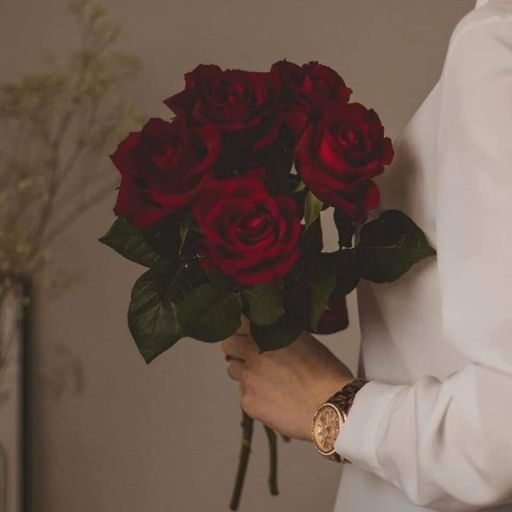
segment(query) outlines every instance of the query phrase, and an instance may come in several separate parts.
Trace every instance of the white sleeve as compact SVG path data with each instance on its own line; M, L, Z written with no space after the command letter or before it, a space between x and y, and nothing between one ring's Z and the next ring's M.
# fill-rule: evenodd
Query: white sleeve
M443 337L468 359L469 364L445 380L427 376L410 385L393 385L373 380L359 391L344 427L336 442L337 451L358 466L376 474L401 489L413 503L442 511L468 511L503 503L512 503L512 15L500 15L473 24L453 39L443 72L441 116L438 144L439 167L437 225L437 255L440 277Z

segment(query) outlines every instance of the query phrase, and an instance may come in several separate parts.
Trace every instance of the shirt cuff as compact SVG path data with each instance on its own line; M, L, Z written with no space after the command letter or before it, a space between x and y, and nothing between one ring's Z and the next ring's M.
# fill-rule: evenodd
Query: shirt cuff
M335 442L335 449L338 454L358 466L379 476L383 476L382 470L377 457L377 436L380 423L397 395L408 386L404 385L393 385L371 380L361 388L356 394L345 423L342 428Z

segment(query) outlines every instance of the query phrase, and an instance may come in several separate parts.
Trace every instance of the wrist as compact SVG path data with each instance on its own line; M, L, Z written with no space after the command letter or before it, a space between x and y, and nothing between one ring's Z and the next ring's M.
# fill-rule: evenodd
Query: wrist
M315 386L309 389L308 407L304 409L303 419L301 422L301 434L298 438L308 442L312 442L311 429L311 421L316 411L334 395L338 391L355 379L345 373L343 374L330 375L314 382Z

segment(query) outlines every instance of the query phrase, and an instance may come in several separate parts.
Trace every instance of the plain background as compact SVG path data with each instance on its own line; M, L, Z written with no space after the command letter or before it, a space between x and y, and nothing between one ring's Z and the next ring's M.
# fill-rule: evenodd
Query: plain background
M126 328L125 318L131 285L143 269L124 260L96 241L112 222L113 195L91 211L54 244L56 261L73 266L82 273L82 283L53 302L39 301L35 359L37 372L34 389L34 512L220 512L227 510L239 449L238 390L226 376L219 347L186 339L147 367L137 352ZM474 6L471 0L173 0L107 0L106 4L128 33L127 45L141 57L145 67L132 97L147 115L167 115L160 101L182 88L183 74L201 63L216 63L224 67L263 70L282 58L301 63L315 59L336 69L355 91L354 99L377 109L391 137L396 137L432 87L440 73L450 33L458 20ZM331 512L342 467L321 459L307 442L280 444L280 498L267 496L267 447L262 429L257 427L248 479L242 503L242 511L298 511ZM0 0L0 81L13 80L38 63L43 49L58 51L76 42L61 0ZM355 370L359 338L355 296L350 296L351 324L348 331L322 339Z

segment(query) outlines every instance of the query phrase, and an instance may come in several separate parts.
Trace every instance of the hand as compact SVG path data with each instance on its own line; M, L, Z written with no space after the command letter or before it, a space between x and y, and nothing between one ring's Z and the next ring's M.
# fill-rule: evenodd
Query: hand
M242 326L236 334L221 342L221 346L228 362L227 371L230 377L239 383L241 392L241 406L248 415L286 436L294 439L311 440L311 424L314 412L321 405L333 394L354 379L351 372L331 351L307 332L302 333L297 340L285 348L260 354L258 346L250 334L248 321L244 316Z

